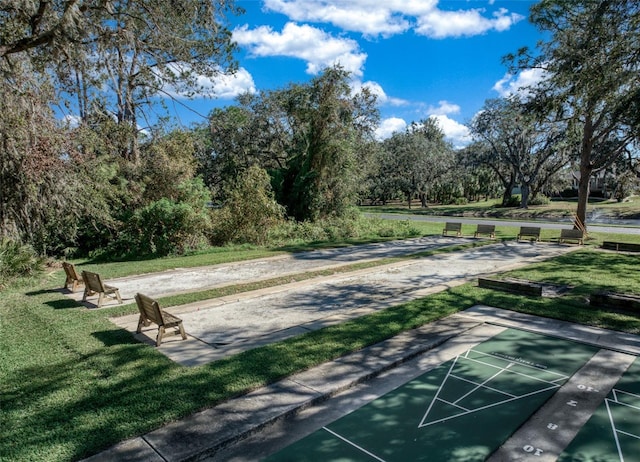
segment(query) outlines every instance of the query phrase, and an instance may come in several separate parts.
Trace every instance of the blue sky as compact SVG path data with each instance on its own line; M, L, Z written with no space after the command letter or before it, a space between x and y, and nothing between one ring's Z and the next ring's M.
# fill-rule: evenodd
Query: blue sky
M181 100L185 104L204 116L214 108L234 104L233 98L243 92L283 88L291 82L306 82L327 66L339 63L352 73L354 90L366 84L378 95L381 123L377 133L381 139L415 121L434 116L454 146L463 146L469 139L465 124L478 112L486 99L504 96L519 87L538 81L537 72L528 71L509 76L501 57L524 46L534 47L541 35L527 20L529 8L535 2L524 0L236 0L236 4L246 10L245 14L232 18L233 39L239 44L238 61L240 71L234 76L207 83L216 95L213 99ZM204 121L194 113L183 109L174 113L181 124Z

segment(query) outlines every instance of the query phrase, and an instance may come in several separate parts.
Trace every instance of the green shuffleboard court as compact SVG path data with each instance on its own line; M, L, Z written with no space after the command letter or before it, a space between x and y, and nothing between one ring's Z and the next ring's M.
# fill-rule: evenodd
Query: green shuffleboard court
M396 461L400 462L413 461L483 461L502 444L577 371L597 352L598 348L566 340L513 329L508 329L463 354L422 375L265 459L270 462L279 461Z
M559 458L559 462L625 462L640 461L640 357L629 368L600 406Z

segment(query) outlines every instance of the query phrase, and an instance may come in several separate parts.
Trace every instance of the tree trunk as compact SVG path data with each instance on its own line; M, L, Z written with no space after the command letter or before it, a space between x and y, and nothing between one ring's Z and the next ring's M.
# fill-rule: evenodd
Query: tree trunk
M509 179L508 182L503 182L504 188L505 188L503 193L502 202L502 206L506 206L509 204L512 194L513 189L515 185L515 176L512 174Z
M426 208L428 207L427 202L427 197L426 193L421 192L419 195L419 196L421 203L422 208Z
M592 170L591 164L585 165L581 162L580 169L580 176L578 184L578 200L576 216L576 224L573 226L578 229L582 229L586 231L586 218L588 199L590 192L590 182Z
M521 187L521 203L520 208L525 209L529 208L528 207L529 198L530 192L530 188L528 184L523 183Z
M586 223L586 217L589 194L590 194L590 181L593 170L593 166L591 162L593 133L593 126L591 118L587 116L584 123L584 128L581 146L580 161L580 176L578 184L578 202L577 206L575 227L586 232L587 228Z

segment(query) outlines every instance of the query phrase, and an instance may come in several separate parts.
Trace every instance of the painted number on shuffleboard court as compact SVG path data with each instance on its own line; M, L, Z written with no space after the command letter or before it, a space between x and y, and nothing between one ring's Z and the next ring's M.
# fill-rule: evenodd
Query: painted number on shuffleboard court
M530 445L525 445L523 448L523 449L526 453L530 453L533 455L537 456L541 456L544 451L542 449L534 447Z
M587 385L586 385L581 384L576 387L580 390L590 392L599 392L599 390Z

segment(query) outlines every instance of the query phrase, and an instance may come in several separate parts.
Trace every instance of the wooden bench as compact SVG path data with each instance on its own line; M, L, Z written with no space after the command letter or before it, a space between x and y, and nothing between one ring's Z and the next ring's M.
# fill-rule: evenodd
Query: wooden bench
M490 238L495 238L495 225L482 224L478 224L476 230L474 234L474 238L478 238L481 235L486 235Z
M504 291L519 294L534 296L542 296L542 285L527 281L515 281L486 278L478 278L478 287L483 288Z
M185 341L187 338L181 319L162 310L159 305L158 302L147 296L140 293L136 293L135 298L140 314L139 320L136 332L141 334L143 326L148 326L152 323L158 324L158 333L156 339L156 346L160 346L163 338L166 333L166 329L176 328L175 332L171 332L167 335L175 335L180 334Z
M640 313L640 296L631 294L623 294L604 291L591 294L590 299L590 305L598 307L637 313Z
M442 235L444 236L448 235L449 232L455 232L457 237L461 237L462 235L461 229L462 223L456 222L446 222L443 231Z
M526 237L536 241L540 241L540 237L541 227L521 227L519 232L517 236L518 241Z
M584 242L584 234L582 230L578 229L562 229L558 242L561 243L571 241L576 241L581 246Z
M640 252L640 244L634 243L615 242L609 241L604 241L602 245L603 249L619 251L628 252Z
M85 284L85 288L82 301L86 301L87 297L98 293L98 300L97 307L101 307L105 297L116 298L121 305L122 301L118 288L104 284L99 274L87 271L82 271L82 278Z
M62 265L66 275L66 279L63 288L67 288L71 284L72 286L70 291L75 292L79 285L84 284L84 282L81 277L77 273L74 265L67 262L63 262Z

